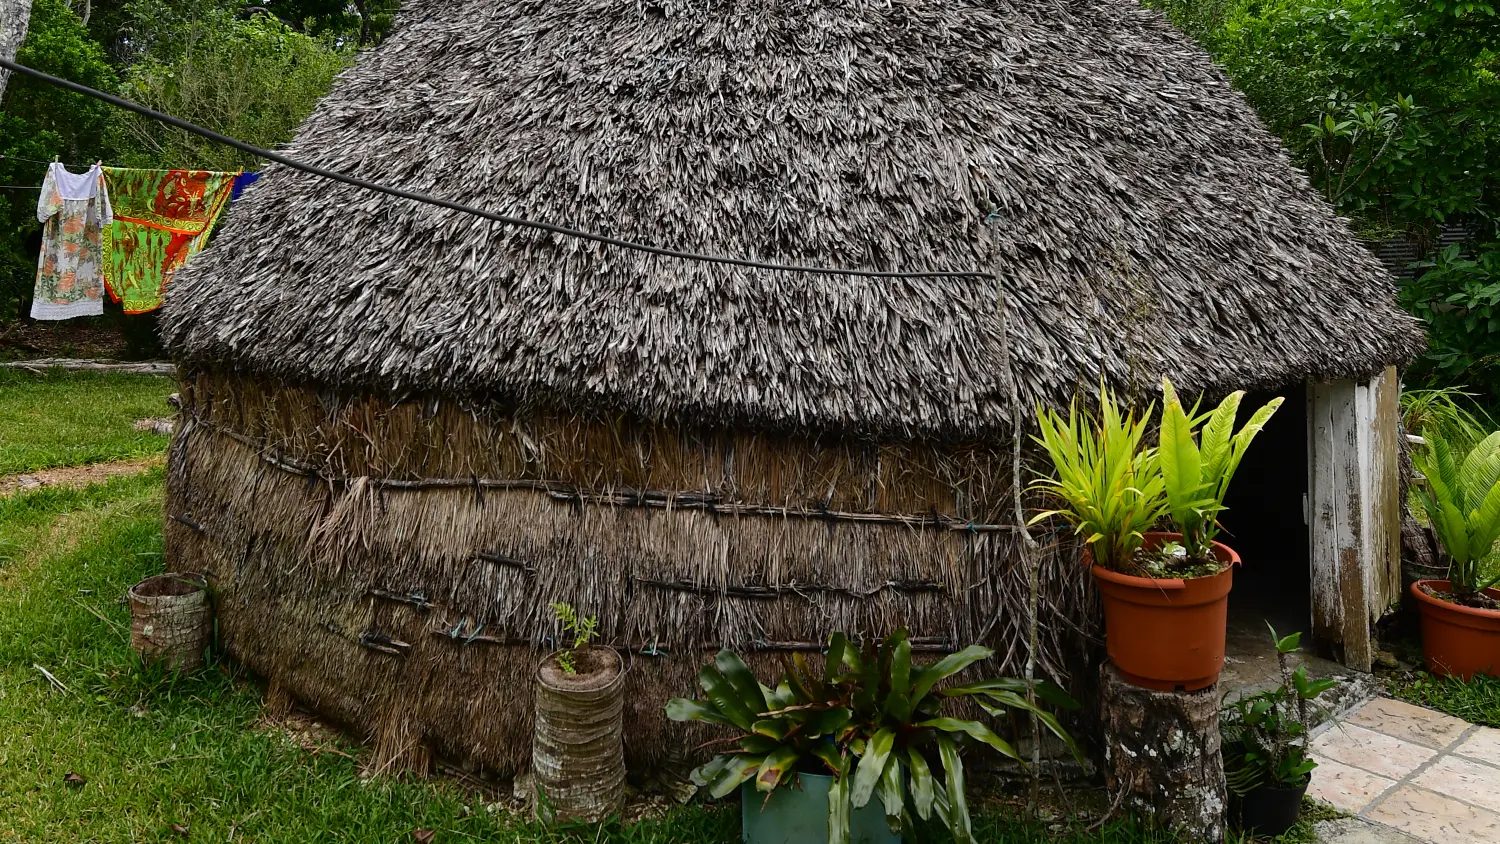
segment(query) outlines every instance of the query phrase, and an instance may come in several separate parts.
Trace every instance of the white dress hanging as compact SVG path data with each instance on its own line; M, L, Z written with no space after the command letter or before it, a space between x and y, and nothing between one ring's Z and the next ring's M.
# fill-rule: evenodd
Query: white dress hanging
M101 166L95 165L83 174L70 173L58 162L49 166L39 199L37 216L44 228L31 317L40 320L57 320L102 314L104 293L102 236L104 227L113 221Z

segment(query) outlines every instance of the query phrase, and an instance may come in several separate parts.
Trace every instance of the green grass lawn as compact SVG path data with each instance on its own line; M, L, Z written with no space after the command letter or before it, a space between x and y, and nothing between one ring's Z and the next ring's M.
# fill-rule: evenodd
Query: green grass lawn
M450 781L360 777L361 747L340 738L329 752L310 752L285 732L260 726L261 689L227 662L193 677L174 677L140 665L129 648L125 589L164 567L161 532L163 471L158 468L79 489L49 487L0 499L0 843L54 841L111 842L181 841L175 823L197 841L409 842L417 829L434 830L436 842L682 842L728 844L738 840L738 805L687 806L650 821L574 830L551 830L485 807L485 799ZM162 399L174 387L169 379L87 374L34 375L0 371L0 474L159 454L167 439L130 430L134 419L166 413ZM1167 844L1172 838L1123 820L1097 829L1021 821L1014 809L975 794L975 838L988 844ZM1311 815L1286 841L1311 841ZM51 673L67 690L55 689L41 669ZM64 782L69 773L84 778L81 785Z
M0 368L0 475L28 472L47 468L144 457L164 452L167 438L152 433L134 431L132 425L137 419L170 415L171 410L163 399L175 390L175 381L165 377L95 373L50 372L42 375Z
M185 825L194 840L286 842L404 842L419 828L437 831L437 842L490 841L732 842L738 839L737 806L685 807L653 821L572 831L548 830L484 808L483 802L447 780L360 779L357 745L341 744L342 755L309 753L282 732L258 728L260 689L224 665L197 676L176 678L139 666L128 645L128 610L120 600L130 584L163 569L161 530L162 471L158 468L139 476L118 478L84 489L49 488L0 500L0 841L181 841L171 825ZM1026 844L1056 841L1138 843L1170 840L1122 822L1095 833L1049 830L1046 825L1021 823L1005 811L988 810L974 819L982 841ZM54 689L37 666L52 673L68 690ZM64 783L71 772L87 780L81 787Z
M1416 704L1445 712L1473 723L1500 729L1500 677L1476 676L1468 681L1445 677L1439 677L1420 672L1413 678L1394 682L1389 686L1392 694Z

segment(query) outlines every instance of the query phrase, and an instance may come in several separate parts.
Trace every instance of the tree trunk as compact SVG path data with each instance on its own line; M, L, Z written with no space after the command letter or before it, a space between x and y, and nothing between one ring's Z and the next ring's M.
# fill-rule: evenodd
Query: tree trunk
M0 58L13 61L26 34L30 16L32 0L0 0ZM0 98L2 98L10 72L0 68Z
M201 573L169 573L148 578L127 591L131 614L131 645L144 660L164 663L187 674L201 669L205 662L205 654L212 637L212 607L208 599L207 585Z
M52 358L42 358L22 361L0 362L0 369L17 369L40 373L52 370L109 372L174 376L177 372L175 364L159 362L124 362L109 360L95 360Z
M1106 783L1123 807L1155 818L1160 823L1191 841L1221 844L1226 838L1227 792L1220 747L1218 685L1194 693L1164 692L1145 689L1126 683L1113 666L1106 664L1101 670L1101 699L1104 734Z
M577 674L561 672L555 655L544 661L537 675L533 760L537 814L545 820L596 823L617 813L623 804L625 778L622 729L624 665L618 654L610 648L596 647L574 652Z

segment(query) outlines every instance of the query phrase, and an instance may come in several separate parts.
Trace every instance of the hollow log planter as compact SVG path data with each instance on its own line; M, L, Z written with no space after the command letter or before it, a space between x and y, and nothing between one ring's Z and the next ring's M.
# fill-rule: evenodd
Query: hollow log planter
M201 669L205 661L205 653L212 636L212 611L205 576L195 573L169 573L147 578L130 589L127 596L131 612L131 645L144 661L164 663L175 670L190 672Z
M1106 664L1101 669L1100 695L1105 747L1104 770L1109 791L1122 807L1154 818L1163 826L1180 834L1187 841L1221 844L1226 838L1227 790L1222 758L1219 725L1220 696L1215 685L1195 692L1172 692L1147 689L1128 682L1114 666Z
M619 653L610 648L593 647L574 651L577 674L564 673L554 653L543 660L537 671L534 738L532 761L537 815L548 821L596 823L618 813L624 798L625 771L622 724L625 665Z

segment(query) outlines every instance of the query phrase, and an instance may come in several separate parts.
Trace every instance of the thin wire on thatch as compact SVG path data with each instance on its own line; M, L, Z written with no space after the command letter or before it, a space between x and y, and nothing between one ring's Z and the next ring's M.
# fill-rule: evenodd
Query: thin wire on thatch
M1411 357L1421 342L1417 323L1394 306L1389 277L1317 195L1211 61L1160 16L1127 0L1090 3L982 2L875 4L818 0L709 6L596 0L565 4L412 0L391 37L348 70L300 131L289 151L310 163L508 213L701 252L882 270L967 270L999 264L1004 278L893 280L767 272L632 253L387 199L273 165L227 221L218 241L176 277L167 298L164 339L180 360L400 396L437 392L529 406L583 407L710 423L960 437L997 431L1007 419L995 299L1010 297L1023 407L1066 399L1076 388L1171 376L1185 392L1279 386L1311 378L1361 377ZM1154 328L1142 349L1126 326L1140 286L1149 296Z

